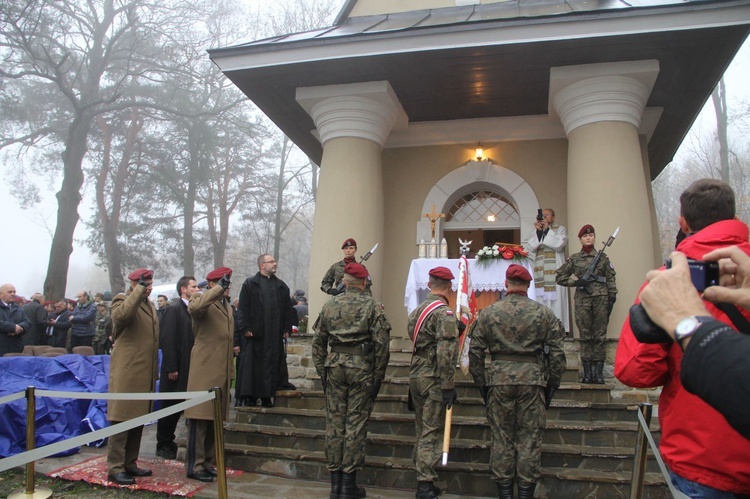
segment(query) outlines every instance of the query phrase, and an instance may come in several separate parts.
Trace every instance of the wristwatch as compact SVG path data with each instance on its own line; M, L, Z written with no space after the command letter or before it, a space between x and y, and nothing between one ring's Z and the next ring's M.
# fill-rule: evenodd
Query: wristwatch
M682 340L691 336L699 329L702 324L716 320L711 316L689 316L680 320L675 328L674 333L675 341L682 347Z

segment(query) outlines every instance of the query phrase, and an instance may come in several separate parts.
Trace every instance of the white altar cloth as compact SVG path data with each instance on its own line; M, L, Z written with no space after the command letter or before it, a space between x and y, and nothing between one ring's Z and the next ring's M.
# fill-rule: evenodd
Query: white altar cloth
M410 314L427 295L429 277L428 273L433 267L442 266L449 268L456 277L453 281L453 290L458 289L459 259L428 258L412 259L406 285L404 304ZM479 266L476 259L468 259L470 275L474 291L500 291L505 289L505 274L507 269L511 264L516 263L523 266L533 275L532 261L528 259L519 261L511 260L495 260L488 266ZM532 299L536 298L536 289L532 280L527 296Z

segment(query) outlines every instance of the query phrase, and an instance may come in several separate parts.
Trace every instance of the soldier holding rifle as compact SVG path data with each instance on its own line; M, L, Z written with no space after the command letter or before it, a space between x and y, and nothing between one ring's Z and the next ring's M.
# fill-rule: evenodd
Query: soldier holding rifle
M342 245L342 249L344 254L344 259L333 264L326 273L321 283L320 289L327 294L334 296L344 292L344 286L342 280L344 273L344 267L349 263L356 263L357 242L352 238L347 238ZM368 274L365 290L367 294L371 295L372 280ZM377 247L377 243L366 255L361 258L360 264L367 260Z
M413 342L413 353L410 372L410 385L409 392L415 412L415 427L416 443L414 449L414 456L418 485L416 499L430 499L438 497L440 490L434 484L438 477L435 468L441 458L445 412L457 401L454 378L458 355L458 343L459 335L458 322L454 313L448 305L447 293L451 290L453 275L447 267L436 267L429 271L428 285L430 292L426 300L411 313L407 329Z
M566 365L565 355L562 346L564 330L561 322L549 308L526 297L532 276L524 267L514 264L507 268L505 284L508 292L506 297L481 311L473 329L470 350L470 372L484 399L491 431L491 446L490 469L498 487L500 499L513 499L514 480L518 479L518 499L531 499L541 475L541 450L546 411L559 384ZM491 354L490 371L485 371L485 350Z
M576 287L575 300L575 321L580 333L581 349L581 357L584 369L582 383L604 384L603 369L606 356L605 343L608 321L616 299L617 291L615 279L616 273L604 249L612 243L619 229L609 238L601 252L594 249L595 233L593 226L587 224L580 229L578 236L582 246L581 251L573 254L556 272L556 281L560 286Z

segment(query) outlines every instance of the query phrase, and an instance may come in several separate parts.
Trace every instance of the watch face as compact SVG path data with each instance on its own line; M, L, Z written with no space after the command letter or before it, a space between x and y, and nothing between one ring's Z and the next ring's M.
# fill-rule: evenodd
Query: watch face
M681 320L678 324L675 329L675 335L676 339L679 339L694 332L699 325L698 320L694 317L688 317Z

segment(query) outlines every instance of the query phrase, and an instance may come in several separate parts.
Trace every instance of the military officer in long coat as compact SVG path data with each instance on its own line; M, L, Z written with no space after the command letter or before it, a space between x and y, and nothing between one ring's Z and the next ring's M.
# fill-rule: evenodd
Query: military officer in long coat
M116 295L112 302L111 310L114 344L110 360L109 393L143 393L154 392L158 372L159 324L155 307L148 298L152 290L153 270L138 269L129 274L130 288L127 292ZM139 426L130 430L109 437L107 459L109 480L120 485L131 485L135 483L134 477L150 476L153 471L136 467L136 462L139 452L143 426ZM129 420L149 413L152 409L152 402L148 400L108 400L107 418L113 424Z
M208 290L202 293L194 293L190 300L188 310L192 318L195 341L190 355L190 368L187 387L188 391L203 391L220 386L222 393L222 421L214 421L213 407L210 401L189 408L184 412L189 425L186 464L187 477L210 483L216 475L215 464L215 448L214 425L218 424L221 428L228 415L230 382L234 377L233 347L234 333L234 321L233 310L229 300L230 282L232 270L226 267L220 267L210 272L206 277L208 281Z

